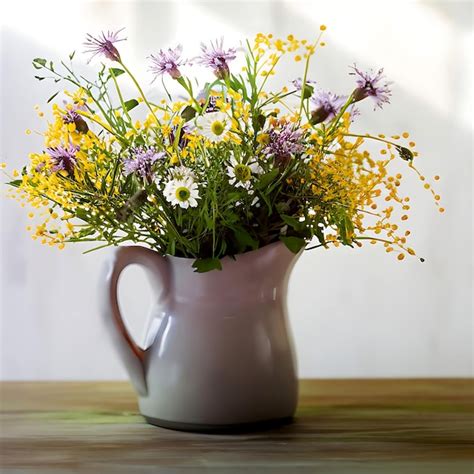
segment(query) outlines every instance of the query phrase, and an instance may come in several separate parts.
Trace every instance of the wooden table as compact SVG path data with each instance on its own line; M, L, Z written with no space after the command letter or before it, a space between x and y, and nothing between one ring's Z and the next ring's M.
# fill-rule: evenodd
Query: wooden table
M128 384L120 382L80 383L1 383L1 472L45 474L66 473L198 473L210 471L216 473L338 473L469 474L473 473L473 381L468 379L430 380L386 380L301 380L300 406L293 424L258 433L215 435L178 432L147 425L138 413L135 396Z

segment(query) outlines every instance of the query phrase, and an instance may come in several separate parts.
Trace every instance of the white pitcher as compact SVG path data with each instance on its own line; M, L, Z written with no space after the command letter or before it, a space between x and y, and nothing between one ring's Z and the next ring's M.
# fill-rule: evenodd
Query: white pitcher
M289 251L282 243L278 242L250 252L222 259L222 271L215 270L205 273L196 273L192 267L193 259L164 256L155 251L139 246L118 247L106 264L102 279L102 312L121 358L138 394L140 411L149 423L169 428L197 431L219 431L236 428L244 429L270 423L291 420L297 405L297 381L293 346L288 326L286 302L288 278L298 256ZM156 299L148 331L147 347L144 351L135 343L127 330L120 312L117 296L117 284L122 270L129 264L139 264L147 270Z

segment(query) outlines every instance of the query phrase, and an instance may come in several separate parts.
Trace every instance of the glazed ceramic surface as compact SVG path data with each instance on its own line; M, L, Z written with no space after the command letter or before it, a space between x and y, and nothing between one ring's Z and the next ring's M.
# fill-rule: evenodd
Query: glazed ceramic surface
M275 243L254 251L222 259L222 271L196 273L192 267L193 259L162 256L151 249L135 246L117 248L106 264L101 282L102 312L116 347L139 397L139 409L149 422L165 426L185 429L216 428L290 418L294 414L297 400L297 383L294 352L287 322L286 302L288 278L297 257L281 243ZM148 326L146 349L140 348L133 340L127 330L121 315L117 297L117 284L122 271L128 264L139 264L146 269L151 281L156 301Z

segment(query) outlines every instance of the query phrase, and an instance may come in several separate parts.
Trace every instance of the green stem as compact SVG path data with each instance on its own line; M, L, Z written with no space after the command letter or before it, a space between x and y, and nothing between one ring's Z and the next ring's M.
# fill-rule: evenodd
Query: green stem
M189 95L192 101L196 107L198 112L200 113L201 111L201 107L197 101L194 97L192 88L191 83L187 83L185 77L181 77L177 79L177 81L186 91Z
M400 147L400 145L396 143L377 137L367 134L365 135L349 133L345 133L344 136L354 137L367 138L378 141L393 145L393 146L398 147Z
M257 99L258 97L262 91L266 82L271 74L275 68L281 57L282 56L279 56L268 72L263 81L257 93Z
M308 51L308 55L306 59L304 72L302 84L301 95L300 107L299 114L300 118L303 109L303 105L305 96L304 91L305 91L306 83L311 55L310 51ZM323 32L321 32L317 38L313 46L314 50L317 46L322 36Z
M145 103L158 124L160 124L160 120L159 120L150 104L147 99L140 85L134 76L131 72L125 65L122 61L119 62L129 76L131 78L143 100Z
M132 124L132 120L125 105L124 99L120 89L114 72L113 73L113 68L109 68L110 73L116 88L119 98L120 101L125 114L129 120L131 125Z
M352 93L351 93L346 102L339 112L333 120L330 128L327 134L328 135L330 136L331 134L337 126L339 121L349 106L353 104L353 97Z

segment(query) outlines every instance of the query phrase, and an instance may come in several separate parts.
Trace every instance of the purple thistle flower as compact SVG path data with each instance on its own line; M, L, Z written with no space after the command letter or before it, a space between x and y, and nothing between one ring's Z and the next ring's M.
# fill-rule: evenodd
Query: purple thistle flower
M290 161L292 154L299 153L305 149L301 143L302 134L302 130L294 130L292 124L285 124L279 129L271 129L268 133L269 138L268 140L268 144L262 152L268 157L272 157L279 166L284 166Z
M72 174L77 163L76 153L79 151L79 146L78 146L69 143L67 147L63 146L53 147L47 148L47 151L53 163L52 171L55 172L63 170L67 171L70 174Z
M206 66L212 68L215 75L220 79L225 79L230 73L228 63L236 58L236 48L230 48L224 51L223 44L223 38L214 42L211 41L209 47L203 43L201 43L201 48L202 54L194 59L199 63Z
M165 156L166 152L157 152L155 148L137 147L131 150L130 156L124 159L124 174L127 175L135 173L144 178L151 178L152 176L151 168L154 163Z
M314 124L320 123L333 118L338 114L347 100L347 96L339 96L331 92L322 90L318 90L311 98L311 102L315 105L315 110L311 114L311 123Z
M72 110L68 110L64 115L62 115L63 122L66 124L75 123L80 117L80 116L74 109L70 109Z
M110 60L120 62L120 55L114 44L115 43L126 40L126 38L118 38L119 33L125 29L123 28L115 32L109 31L106 33L102 32L97 38L88 33L84 45L88 48L85 53L93 53L89 61L98 54L102 54Z
M388 82L383 74L383 67L376 72L371 69L369 72L361 72L354 63L353 67L354 71L349 74L358 76L356 82L358 86L353 93L353 97L355 102L365 99L367 97L372 97L375 102L374 111L378 105L378 107L382 108L384 103L390 103L391 90L390 90L389 86L392 82Z
M152 62L152 66L150 67L150 71L157 77L164 74L164 73L168 73L173 79L178 79L181 77L181 73L179 70L179 66L185 65L186 61L180 59L182 51L182 45L178 45L176 48L172 49L170 48L166 51L160 50L157 55L149 55Z

